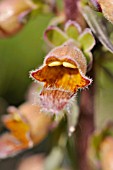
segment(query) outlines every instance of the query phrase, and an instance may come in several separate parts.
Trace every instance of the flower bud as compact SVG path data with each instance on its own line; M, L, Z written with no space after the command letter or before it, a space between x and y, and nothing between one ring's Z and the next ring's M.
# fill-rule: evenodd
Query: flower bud
M36 144L38 144L46 137L50 130L52 121L51 117L40 111L40 106L38 105L36 106L32 104L29 102L25 102L17 108L13 106L8 107L8 115L4 115L2 118L2 120L5 126L9 131L0 135L0 159L12 156L20 152L25 149L33 147Z
M22 159L17 169L18 170L44 170L44 162L45 160L43 155L39 154L36 154L28 157L24 157L24 159Z
M102 12L102 10L99 3L98 4L97 0L89 0L89 2L88 2L90 7L94 10L98 12Z
M98 0L99 5L100 4L102 11L102 12L106 19L108 19L112 24L113 22L113 1L111 0Z
M31 11L31 10L36 8L36 5L30 0L4 0L0 1L0 37L3 38L11 36L15 34L20 30L23 28L24 24L24 23L21 22L22 18L26 17Z
M105 138L101 144L100 149L100 158L102 170L112 170L113 168L113 137L109 136Z
M51 122L52 124L51 119L51 117L40 111L40 106L38 105L32 105L31 103L27 102L23 103L25 104L20 105L19 110L24 118L25 118L30 128L30 136L34 144L37 144L41 142L47 135L50 128Z

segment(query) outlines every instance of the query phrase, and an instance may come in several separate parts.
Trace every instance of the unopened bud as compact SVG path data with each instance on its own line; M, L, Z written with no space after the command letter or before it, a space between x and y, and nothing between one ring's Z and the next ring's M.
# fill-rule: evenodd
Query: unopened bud
M3 38L8 37L13 35L23 28L24 24L25 21L25 17L33 10L31 9L35 9L36 7L36 5L30 0L4 0L0 1L0 37ZM24 22L22 22L22 18L24 21Z
M112 24L113 22L113 0L98 0L99 5L100 4L102 11L102 12L106 19L108 19Z
M106 137L102 143L101 142L100 151L100 157L102 170L112 170L113 168L113 137Z
M101 6L100 5L97 0L89 0L89 2L88 2L90 7L94 10L98 12L102 12Z

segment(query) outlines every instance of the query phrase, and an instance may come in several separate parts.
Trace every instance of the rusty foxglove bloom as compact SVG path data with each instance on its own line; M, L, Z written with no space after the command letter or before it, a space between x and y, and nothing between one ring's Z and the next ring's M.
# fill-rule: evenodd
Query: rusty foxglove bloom
M8 108L8 110L9 114L2 117L2 120L5 126L9 131L10 132L5 133L0 136L0 158L4 158L15 155L16 154L28 148L30 148L36 144L38 144L45 138L49 131L51 127L51 123L52 121L50 116L40 111L40 107L39 105L35 106L31 104L33 103L27 102L19 106L19 108L11 107Z
M37 80L41 82L44 82L44 86L42 91L40 94L40 101L43 108L46 111L52 112L53 114L56 113L56 114L60 111L65 108L65 107L69 102L70 99L76 94L77 90L86 87L91 83L91 79L85 76L87 67L86 60L82 52L76 47L74 41L70 40L68 41L62 45L53 49L45 58L44 63L42 67L36 70L31 72L31 77L35 80Z
M9 37L9 36L13 35L23 28L24 25L22 21L24 17L24 21L26 16L27 15L33 10L31 9L35 9L36 7L36 5L30 0L3 0L1 1L0 2L0 36L1 38L5 37Z

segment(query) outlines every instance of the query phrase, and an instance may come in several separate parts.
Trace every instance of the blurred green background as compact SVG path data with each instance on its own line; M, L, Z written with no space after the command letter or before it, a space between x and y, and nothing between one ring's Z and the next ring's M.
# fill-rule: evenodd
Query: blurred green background
M0 96L1 98L6 100L10 105L18 105L22 102L24 101L25 93L26 89L27 91L28 84L32 81L29 77L29 71L38 67L42 62L44 57L43 43L43 34L44 30L48 24L49 21L52 16L53 15L49 14L43 15L41 14L36 17L30 20L28 24L25 26L23 30L19 32L16 36L6 39L0 39Z

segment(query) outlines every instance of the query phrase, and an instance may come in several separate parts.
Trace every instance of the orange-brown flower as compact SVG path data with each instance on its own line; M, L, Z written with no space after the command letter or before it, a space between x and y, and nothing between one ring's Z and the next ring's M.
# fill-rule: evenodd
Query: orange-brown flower
M91 79L85 76L87 67L86 60L82 52L76 47L74 42L72 41L74 40L69 40L69 41L60 46L53 49L45 58L44 63L42 67L36 70L31 72L31 77L41 82L44 82L44 86L42 91L40 95L40 98L41 104L44 109L44 110L49 111L53 113L56 113L63 109L67 105L69 101L72 97L76 93L78 89L86 87L91 83Z
M20 105L18 109L14 107L9 107L8 110L9 114L2 117L2 120L5 126L5 127L10 131L0 136L0 158L3 158L15 155L16 154L21 151L31 147L35 145L36 144L38 144L45 138L49 131L51 126L51 117L40 111L40 107L39 105L35 106L33 105L29 102L25 102L24 104Z

